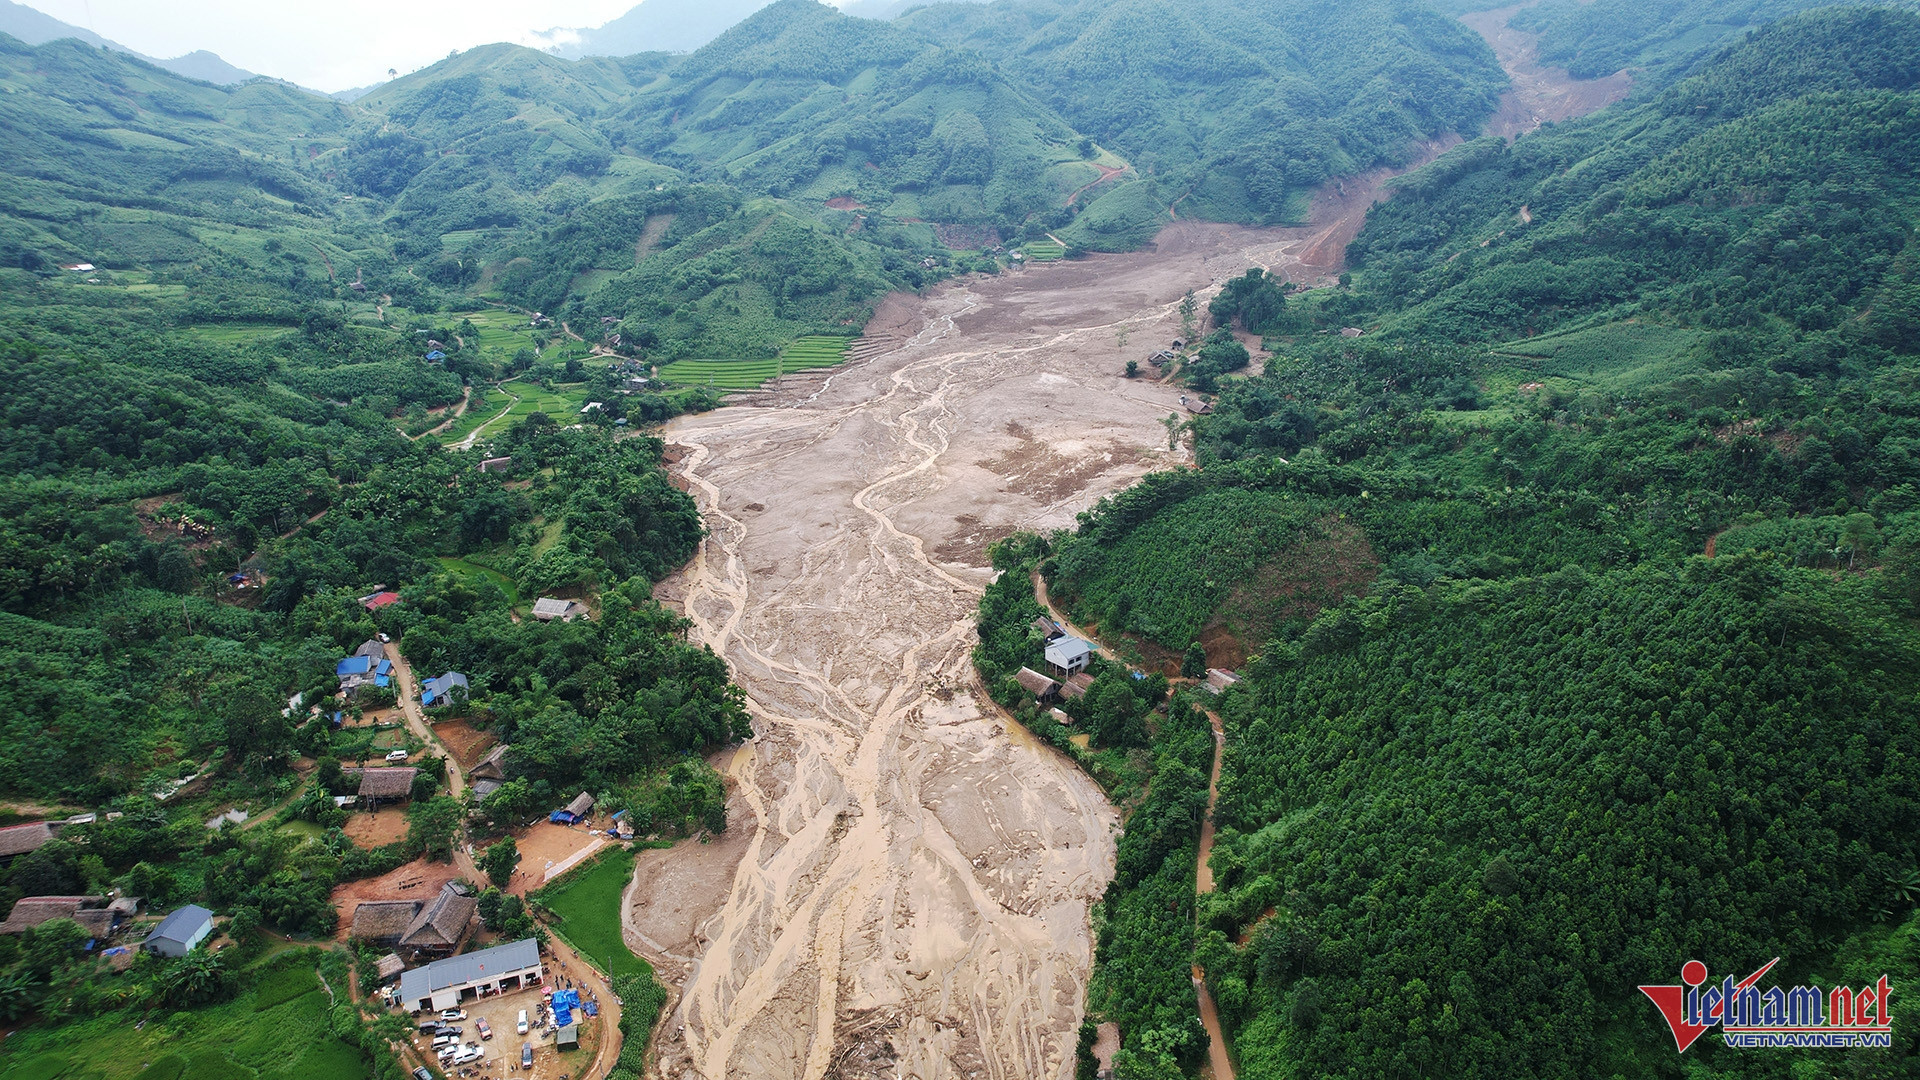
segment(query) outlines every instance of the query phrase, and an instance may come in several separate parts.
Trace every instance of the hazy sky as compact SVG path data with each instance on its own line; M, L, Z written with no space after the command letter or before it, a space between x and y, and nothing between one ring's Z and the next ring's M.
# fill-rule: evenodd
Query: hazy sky
M167 59L197 49L210 50L236 66L324 91L344 90L384 80L390 67L403 74L435 62L454 50L500 41L540 44L539 32L555 27L597 27L634 7L640 0L371 0L19 0L26 5L148 55Z

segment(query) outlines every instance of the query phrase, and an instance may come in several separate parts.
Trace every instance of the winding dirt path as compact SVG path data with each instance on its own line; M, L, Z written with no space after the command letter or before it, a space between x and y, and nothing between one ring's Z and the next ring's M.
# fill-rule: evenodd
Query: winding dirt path
M1224 749L1224 724L1217 712L1206 710L1214 740L1214 753L1210 774L1208 799L1198 847L1196 874L1196 895L1204 895L1213 892L1214 883L1209 861L1215 837L1215 809L1217 804ZM1214 1080L1235 1080L1235 1073L1215 1004L1206 985L1204 969L1196 963L1192 966L1191 976L1197 995L1202 1023L1209 1037L1209 1063Z

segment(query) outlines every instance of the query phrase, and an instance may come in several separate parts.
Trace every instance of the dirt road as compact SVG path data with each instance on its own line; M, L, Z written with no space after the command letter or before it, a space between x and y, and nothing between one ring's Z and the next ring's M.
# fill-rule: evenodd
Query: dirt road
M445 759L449 789L454 798L463 799L466 788L464 773L458 759L437 737L431 725L427 723L420 701L419 687L408 663L395 647L391 652L400 708L410 730L425 743L427 752Z
M1310 228L1255 230L1182 221L1165 229L1152 249L949 283L922 297L890 297L868 331L899 346L859 365L790 377L748 405L674 421L666 437L686 450L680 467L713 532L694 561L659 591L695 621L694 637L724 655L747 694L759 736L729 767L754 829L717 913L672 912L678 926L701 925L697 957L661 1048L664 1077L980 1076L998 1079L1068 1076L1091 956L1088 915L1112 872L1115 817L1094 784L1068 762L980 708L969 662L974 604L989 578L985 546L1015 529L1051 529L1148 471L1185 461L1185 450L1168 452L1162 418L1178 409L1177 389L1120 376L1124 365L1179 335L1178 300L1261 264L1301 281L1330 278L1379 178L1360 178L1315 202L1326 216ZM649 929L647 911L628 910L629 927L664 942L674 928Z

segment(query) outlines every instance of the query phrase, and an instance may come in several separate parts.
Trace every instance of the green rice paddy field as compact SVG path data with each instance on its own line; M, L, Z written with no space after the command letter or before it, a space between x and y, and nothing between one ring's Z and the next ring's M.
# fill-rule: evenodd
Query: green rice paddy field
M1066 250L1064 246L1051 240L1037 240L1023 245L1021 249L1030 260L1039 261L1054 261L1063 258Z
M295 955L280 963L254 987L230 1002L185 1011L149 1013L139 1028L134 1013L115 1013L50 1029L28 1027L12 1034L0 1059L0 1080L222 1080L363 1080L371 1069L361 1050L332 1036L329 1025L330 1004L307 955Z
M495 436L536 411L544 412L561 426L578 421L580 408L588 401L589 390L586 384L557 384L552 391L522 380L510 380L481 394L477 387L475 398L459 421L437 437L445 444L459 443L476 430L485 427L484 436ZM510 403L511 407L504 416L499 415Z
M560 930L568 941L610 976L651 974L649 963L632 953L623 941L620 915L621 897L633 871L634 855L628 850L615 848L592 865L563 877L557 885L541 892L541 901L561 919Z
M721 389L753 389L782 374L837 365L844 361L853 339L845 336L815 335L798 339L781 350L778 358L765 360L713 360L693 359L676 361L660 368L660 377L668 382L692 386L709 386Z
M447 571L459 577L490 580L504 592L511 607L520 607L521 597L512 580L500 571L462 558L441 556L437 560Z

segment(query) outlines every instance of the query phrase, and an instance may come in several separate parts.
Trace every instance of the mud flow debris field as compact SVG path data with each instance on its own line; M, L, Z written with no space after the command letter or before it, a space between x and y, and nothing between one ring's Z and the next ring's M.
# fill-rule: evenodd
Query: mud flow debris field
M1383 170L1331 184L1314 199L1310 226L1262 230L1176 220L1147 249L960 280L882 303L853 364L786 377L738 405L672 422L665 433L711 533L697 557L659 591L696 623L693 635L725 658L748 697L758 737L722 762L733 781L729 835L677 871L663 858L643 858L625 903L628 941L655 958L677 995L658 1042L660 1074L667 1078L977 1077L1005 1080L1069 1076L1092 958L1089 915L1113 872L1116 815L1086 775L1004 718L978 688L969 662L975 604L990 575L986 546L1013 530L1051 530L1150 471L1189 464L1184 449L1169 451L1164 418L1180 412L1178 389L1122 372L1182 334L1180 298L1192 289L1203 304L1225 279L1258 265L1299 283L1327 284L1389 175ZM1626 92L1624 78L1587 84L1535 63L1530 35L1488 35L1514 82L1490 128L1505 136L1592 110ZM1415 165L1459 142L1457 136L1416 148Z
M867 332L893 348L847 367L790 377L743 404L673 422L665 433L711 532L700 554L659 592L696 622L693 634L725 657L747 695L759 737L723 763L735 782L727 860L709 860L710 910L690 912L681 875L642 873L628 900L629 929L681 992L659 1044L664 1077L962 1076L1021 1078L1069 1075L1090 964L1089 912L1112 875L1117 818L1088 777L1004 719L978 689L969 664L974 608L989 575L986 545L1016 529L1051 529L1149 471L1187 463L1186 448L1169 452L1164 417L1179 411L1179 389L1122 371L1181 334L1180 298L1254 265L1286 268L1298 281L1320 272L1299 255L1338 257L1349 222L1319 228L1252 231L1186 221L1168 227L1153 249L954 282L921 296L890 297ZM1372 198L1354 183L1329 219Z

